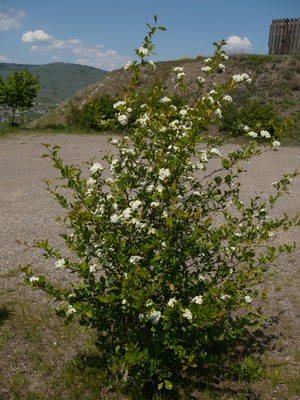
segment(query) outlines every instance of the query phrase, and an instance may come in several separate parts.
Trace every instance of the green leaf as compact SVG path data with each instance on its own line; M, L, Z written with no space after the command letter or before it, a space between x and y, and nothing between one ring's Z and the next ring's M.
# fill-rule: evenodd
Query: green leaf
M90 309L86 311L85 314L88 318L92 318L93 316L93 311L94 310Z
M169 380L166 380L164 381L165 387L167 390L172 390L173 389L173 385L172 384Z
M22 272L23 272L27 275L31 275L32 273L31 265L29 263L26 267L22 268Z
M96 299L103 303L111 303L112 301L112 297L106 297L100 296L96 296Z

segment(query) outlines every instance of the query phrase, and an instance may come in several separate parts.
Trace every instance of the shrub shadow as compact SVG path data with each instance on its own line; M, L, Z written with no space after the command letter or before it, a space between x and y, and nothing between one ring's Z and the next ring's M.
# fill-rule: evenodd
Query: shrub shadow
M272 350L280 338L280 335L275 333L273 328L279 323L279 317L275 316L267 320L261 328L249 333L241 339L226 344L222 343L213 348L207 349L212 355L212 362L197 368L191 371L185 376L176 381L176 390L170 391L160 391L160 397L158 397L157 386L150 383L144 387L143 393L136 391L133 387L125 392L131 400L143 398L143 400L163 399L167 400L182 399L203 399L203 393L209 394L215 398L224 398L237 399L242 398L246 400L262 400L261 396L251 385L253 382L264 378L264 373L261 377L256 375L257 367L261 366L260 361L262 355L268 350ZM98 354L79 354L72 359L72 364L81 374L90 376L97 380L97 385L100 393L101 388L106 387L113 392L119 392L121 386L112 384L105 379L101 379L99 372L103 366L103 361ZM242 370L241 374L238 365L244 366L248 358L253 359L256 364L248 366L249 370Z
M5 306L0 306L0 326L3 325L4 322L10 318L12 314L10 310Z

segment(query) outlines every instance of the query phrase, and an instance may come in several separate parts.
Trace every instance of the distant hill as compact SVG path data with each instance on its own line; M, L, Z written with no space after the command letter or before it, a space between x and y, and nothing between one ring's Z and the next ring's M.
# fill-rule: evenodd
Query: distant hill
M245 99L256 100L264 104L270 104L283 117L292 117L296 123L297 135L300 134L300 55L281 56L273 55L241 54L230 56L226 64L226 71L217 75L216 80L221 83L225 81L234 75L245 72L250 75L253 81L252 85L242 85L237 87L232 94L237 106L245 104ZM49 125L66 125L72 109L81 109L87 98L94 99L108 94L115 99L121 99L125 93L131 78L129 72L122 69L114 71L106 75L99 81L82 91L49 114L48 116L39 120L37 124L41 127ZM186 84L197 92L196 78L201 74L201 68L205 65L203 56L195 59L187 59L174 61L158 62L156 71L145 70L142 79L140 89L146 94L149 89L159 81L170 94L174 93L174 84L172 80L174 76L173 70L175 66L183 66L186 74ZM212 82L208 81L208 90L212 89Z
M77 92L98 81L107 73L106 71L92 67L75 64L63 63L53 63L42 65L33 65L6 63L0 63L0 74L5 81L7 76L12 74L15 71L23 71L26 69L33 75L39 75L41 89L34 100L35 104L34 110L42 110L45 115L50 109L58 106L63 102L73 97Z

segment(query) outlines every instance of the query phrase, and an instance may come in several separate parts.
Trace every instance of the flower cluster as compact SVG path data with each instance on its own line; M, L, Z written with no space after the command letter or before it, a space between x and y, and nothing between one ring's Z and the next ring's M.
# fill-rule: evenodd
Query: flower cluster
M252 80L248 74L244 73L242 74L236 74L232 76L232 78L235 83L239 83L245 81L250 84L252 81Z

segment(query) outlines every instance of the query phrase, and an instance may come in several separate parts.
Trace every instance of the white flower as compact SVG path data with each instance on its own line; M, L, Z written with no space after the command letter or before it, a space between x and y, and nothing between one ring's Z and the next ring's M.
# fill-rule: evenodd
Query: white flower
M135 151L134 149L122 148L121 147L121 152L122 154L126 154L135 155Z
M251 83L252 81L252 80L249 76L248 74L244 73L240 75L239 74L233 75L232 80L233 78L234 82L238 83L244 81L245 79L247 83Z
M183 67L175 67L173 70L175 73L182 72L183 72Z
M137 200L133 202L132 201L131 206L132 210L137 210L142 204L143 203L139 200Z
M221 156L221 155L220 151L216 148L212 148L211 150L210 148L210 153L214 155Z
M157 324L158 323L160 318L161 318L161 312L159 311L154 310L150 312L147 317L149 319L147 320L151 320L154 324Z
M64 259L60 259L56 261L55 264L55 268L63 268L65 265L65 261Z
M135 264L143 258L139 256L131 256L129 260L129 261L131 264Z
M118 145L119 144L119 140L115 139L112 139L111 142L111 144L116 145Z
M146 314L142 313L141 314L140 313L138 317L140 321L143 321L145 319L145 315Z
M233 78L234 82L238 83L243 81L245 79L241 76L243 75L236 74L234 76L233 74L232 80Z
M126 102L124 101L119 101L115 103L114 102L113 108L117 109L118 108L122 107L126 105Z
M245 73L244 72L241 76L245 79L247 79L245 80L249 79L249 75Z
M223 294L220 296L221 300L225 301L229 299L231 297L227 294Z
M231 96L229 95L225 95L223 98L224 101L232 102L233 100Z
M156 229L152 227L153 228L149 228L148 233L149 234L155 234L156 233Z
M39 278L34 276L33 276L29 278L29 282L32 283L40 281L39 280Z
M190 310L189 309L185 309L183 313L183 316L189 320L192 320L193 316Z
M110 218L110 220L112 223L116 223L118 221L119 217L117 214L113 214Z
M124 306L127 302L127 300L126 299L122 299L122 303Z
M228 56L224 53L222 53L221 56L224 60L228 60Z
M67 308L66 314L67 316L72 314L76 313L76 309L72 306L69 304Z
M253 301L252 300L251 296L247 295L247 297L246 295L244 299L245 303L249 304Z
M158 185L156 188L156 190L158 193L162 193L163 189L163 186L162 185Z
M151 202L150 206L151 206L152 208L159 207L160 203L158 201L155 201Z
M168 301L167 306L168 306L172 308L174 307L174 306L177 302L176 298L172 298Z
M92 272L96 272L98 266L96 264L92 264L92 266L91 264L89 268L90 272L94 273Z
M269 132L265 130L261 130L260 133L261 137L270 138L271 136Z
M103 167L100 163L95 163L91 166L90 171L92 174L98 171L103 171L104 168Z
M209 58L207 58L203 61L206 63L208 63L212 61L212 59L208 57Z
M144 47L140 47L138 50L139 53L143 55L141 56L147 56L149 55L149 51L148 49Z
M123 218L127 220L131 217L132 209L130 208L126 208L122 213Z
M162 168L161 170L160 168L159 175L159 179L162 180L163 180L171 175L170 170L166 168Z
M179 80L183 79L186 74L183 72L179 72L177 75L177 79Z
M87 185L88 187L92 187L96 182L96 180L92 178L89 178L87 181Z
M205 78L204 78L200 76L197 78L197 79L200 84L206 83L205 82Z
M280 142L278 141L273 141L272 144L273 147L279 147L280 146Z
M151 184L147 186L146 191L148 193L150 193L154 191L155 187L153 184Z
M213 69L211 67L207 66L203 67L200 69L204 72L206 72L206 73L211 71Z
M128 123L128 119L127 115L123 114L122 114L118 116L118 120L120 123L120 124L124 126L125 125Z
M249 131L251 132L248 132L248 136L250 136L251 138L255 138L259 135L255 132L253 131Z
M250 128L246 125L245 126L244 124L243 129L245 132L249 132Z
M219 69L223 71L225 70L225 66L224 65L220 63L218 66Z
M124 67L124 70L128 70L132 65L132 62L130 61L128 61Z
M201 305L203 302L203 296L199 295L200 296L196 296L190 301L196 304Z
M115 169L119 163L119 160L117 159L113 159L111 163L110 168L111 171L115 171Z
M149 60L148 63L155 71L156 67L155 63L151 60Z
M247 83L251 83L252 81L252 80L249 76L248 74L244 73L243 72L242 76L244 80L246 80Z
M161 103L164 103L171 102L171 99L168 97L166 96L162 98L157 102Z
M207 162L208 160L207 155L207 151L203 150L202 152L201 150L201 155L200 157L202 162Z
M135 121L140 124L142 127L146 127L147 125L147 123L150 119L149 115L146 113L144 114L142 114L144 115Z
M220 108L219 108L215 110L215 114L218 118L222 118L222 112Z
M186 116L188 113L189 112L185 109L181 109L179 112L179 115L184 116Z

